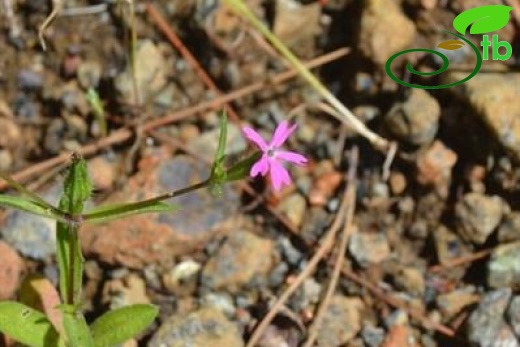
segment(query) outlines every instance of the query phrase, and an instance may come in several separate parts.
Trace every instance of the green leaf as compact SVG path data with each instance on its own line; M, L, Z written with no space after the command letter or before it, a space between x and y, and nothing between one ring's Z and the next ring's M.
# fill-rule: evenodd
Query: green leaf
M154 320L158 313L158 309L155 305L139 304L124 307L108 312L96 320L91 326L92 333L95 347L109 347L120 344L144 331Z
M93 347L94 345L93 341L92 334L88 326L84 317L78 308L74 307L62 308L63 316L63 325L67 335L68 340L68 344L72 347Z
M456 30L463 35L465 35L467 28L471 25L470 34L483 34L496 31L506 26L509 20L509 14L513 7L502 5L489 5L474 8L461 13L453 20L453 25Z
M96 223L102 223L134 215L149 213L169 213L177 210L179 206L169 204L161 202L154 202L150 204L144 205L140 202L132 204L120 204L106 205L95 208L82 216L84 220Z
M39 215L50 218L55 219L60 219L61 217L56 215L51 209L42 206L37 202L21 197L0 194L0 205L9 207Z
M15 189L23 195L28 197L32 201L36 204L44 208L51 210L55 209L55 207L31 191L26 188L21 184L16 181L7 174L1 171L0 172L0 177L8 183L11 187Z
M33 347L56 347L54 346L64 347L64 342L60 338L58 334L48 319L40 312L20 303L9 301L0 302L0 331L25 345Z

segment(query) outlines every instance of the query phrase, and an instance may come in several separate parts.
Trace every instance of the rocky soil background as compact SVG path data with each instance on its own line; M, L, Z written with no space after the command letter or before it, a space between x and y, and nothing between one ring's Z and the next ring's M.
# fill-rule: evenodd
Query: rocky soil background
M402 88L387 77L383 65L393 53L408 48L433 48L444 39L455 15L469 8L504 2L476 0L322 0L249 0L248 4L303 61L348 46L349 53L315 70L327 86L373 130L400 144L388 176L383 169L386 156L320 109L318 94L301 80L270 83L233 101L237 115L230 124L230 151L238 154L249 149L239 129L247 123L269 135L280 121L292 117L300 126L289 146L311 158L310 166L292 169L294 185L275 195L262 180L227 187L220 198L203 191L175 199L182 208L177 214L135 217L99 226L86 226L81 233L86 259L85 304L89 321L109 309L136 303L153 303L161 307L158 320L143 336L125 346L244 347L259 321L268 313L273 304L306 268L337 214L342 199L351 149L360 148L357 176L357 206L342 275L317 333L317 347L520 346L520 169L520 75L516 71L520 43L518 2L505 1L516 6L508 25L498 32L500 39L513 43L513 57L507 62L485 61L480 74L459 87L432 91ZM47 199L56 203L68 157L76 149L85 153L96 192L91 202L135 200L204 180L218 137L218 107L194 108L216 98L219 93L207 87L188 57L173 45L148 4L136 1L136 82L132 82L129 52L129 17L122 2L65 0L63 11L46 31L47 51L41 49L37 30L52 9L50 0L2 0L0 42L0 169L12 174ZM250 27L236 18L217 0L159 0L152 4L224 94L267 80L288 68L281 57ZM14 299L24 277L36 273L57 282L54 223L16 211L0 211L0 299ZM266 328L256 346L271 347L299 346L305 339L332 275L333 252L311 272ZM427 85L458 79L472 69L471 53L463 49L449 53L454 66L442 76L423 81L415 76L406 77ZM89 88L98 91L106 112L109 134L105 134L87 97ZM418 54L407 58L425 72L438 68L433 57ZM0 345L13 345L8 339L0 337Z

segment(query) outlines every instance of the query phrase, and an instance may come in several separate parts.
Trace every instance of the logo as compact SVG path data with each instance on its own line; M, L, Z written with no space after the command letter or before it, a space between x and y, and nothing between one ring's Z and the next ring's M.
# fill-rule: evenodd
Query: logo
M448 40L440 43L436 47L446 50L456 50L468 45L474 51L476 58L476 65L470 74L465 78L457 82L435 86L428 86L406 82L398 78L391 70L391 65L396 58L404 54L415 52L427 52L435 55L441 58L443 63L441 67L435 71L431 72L422 72L415 70L409 62L406 67L408 71L412 74L420 76L432 76L437 75L447 70L449 66L449 62L448 57L438 50L419 48L404 50L397 53L390 57L385 65L385 69L390 78L399 84L412 88L429 89L441 89L455 86L464 83L475 76L479 71L482 65L483 60L491 59L504 61L512 57L512 47L510 43L505 41L499 41L498 34L488 35L488 33L496 31L506 26L509 20L509 14L513 7L502 5L490 5L475 8L462 12L453 21L453 26L458 33L447 31L443 31L459 39ZM482 48L482 55L477 46L464 37L468 28L470 34L483 35L480 44Z

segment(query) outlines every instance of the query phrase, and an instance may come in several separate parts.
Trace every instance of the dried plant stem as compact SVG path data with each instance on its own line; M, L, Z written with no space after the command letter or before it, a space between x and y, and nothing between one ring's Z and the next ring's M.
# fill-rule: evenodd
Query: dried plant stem
M338 282L346 255L347 244L350 237L355 228L353 221L356 203L356 189L347 189L347 206L346 219L337 253L336 259L330 281L323 299L320 304L308 333L308 338L302 347L311 347L315 342L322 324L324 316L329 306ZM353 180L348 182L349 187L356 187L356 176L355 171L357 167L356 165L351 165L349 169L354 172L350 172L348 176ZM358 159L358 148L352 148L351 162L357 163Z
M495 250L492 249L485 249L487 250L482 250L465 256L454 259L446 263L430 267L429 271L433 273L437 273L455 267L470 263L488 256Z
M184 58L192 67L204 84L218 95L222 95L222 93L215 83L196 58L188 49L176 33L170 27L162 15L152 3L146 3L146 10L152 19L168 39L173 46L179 51ZM228 103L224 105L231 120L232 121L240 125L240 119L237 113Z
M293 69L279 74L266 81L258 82L209 101L203 102L197 105L180 110L160 119L150 121L143 125L143 132L148 132L164 126L211 109L219 108L224 104L229 102L251 94L273 85L282 83L298 75ZM127 128L122 128L111 132L110 135L94 143L83 146L79 151L84 157L96 153L101 150L110 146L124 142L131 138L133 133L131 129ZM33 176L50 169L67 161L70 157L70 153L63 153L57 156L33 165L12 175L12 178L19 182L24 182ZM347 48L342 48L317 58L308 63L308 67L313 68L345 56L348 52ZM0 182L0 191L6 189L9 185L5 182Z
M332 225L322 240L322 243L305 268L282 294L262 320L258 325L248 341L245 347L253 347L258 341L276 315L288 299L298 288L303 282L307 278L312 274L321 260L329 253L333 246L336 235L343 223L349 206L349 196L353 193L350 191L356 189L355 185L349 183L343 196L340 208ZM347 182L354 182L357 164L353 159L357 159L351 156L351 164L353 168L347 173Z
M64 6L64 4L63 0L52 0L53 9L42 25L40 27L38 33L39 40L43 50L45 51L47 48L44 36L46 30L59 13L61 12Z
M260 21L244 3L242 0L223 0L227 5L242 17L248 20L252 26L267 38L267 39L280 53L298 72L315 90L341 114L341 117L337 117L339 121L347 123L349 125L361 135L366 138L377 148L385 150L389 147L389 142L369 129L322 84L300 61L267 27L264 23Z
M452 329L442 324L433 321L416 310L410 307L400 299L388 295L375 285L364 279L344 266L341 272L343 276L367 289L369 291L380 300L393 307L401 309L409 314L413 318L420 322L425 329L433 329L446 336L454 337L456 332ZM332 267L332 262L330 264Z

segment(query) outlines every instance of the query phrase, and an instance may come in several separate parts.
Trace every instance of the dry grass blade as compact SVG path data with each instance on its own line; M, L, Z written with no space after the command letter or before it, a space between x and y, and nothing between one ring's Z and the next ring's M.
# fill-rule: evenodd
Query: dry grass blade
M329 306L338 282L346 255L347 244L350 237L355 228L353 224L353 220L356 204L356 172L358 157L358 149L353 147L352 151L350 171L348 175L349 178L348 185L354 189L347 189L347 206L346 219L341 236L340 244L338 250L331 278L327 288L327 290L319 307L308 333L308 337L303 347L311 347L314 343L317 337L323 321L324 316Z
M53 8L51 12L44 22L40 27L38 31L38 34L39 40L43 50L46 51L47 48L44 36L45 32L52 22L58 15L62 10L64 6L64 4L63 0L53 0L52 2Z
M309 262L307 266L295 279L274 304L266 315L258 325L248 341L246 347L254 347L266 329L289 298L299 287L303 282L307 278L312 274L321 260L329 253L333 246L337 234L344 222L347 211L349 207L349 197L352 193L351 191L356 189L353 184L349 184L345 190L339 210L333 223L322 240L321 244ZM357 166L356 158L351 155L350 162L352 167L347 174L347 182L353 182Z

